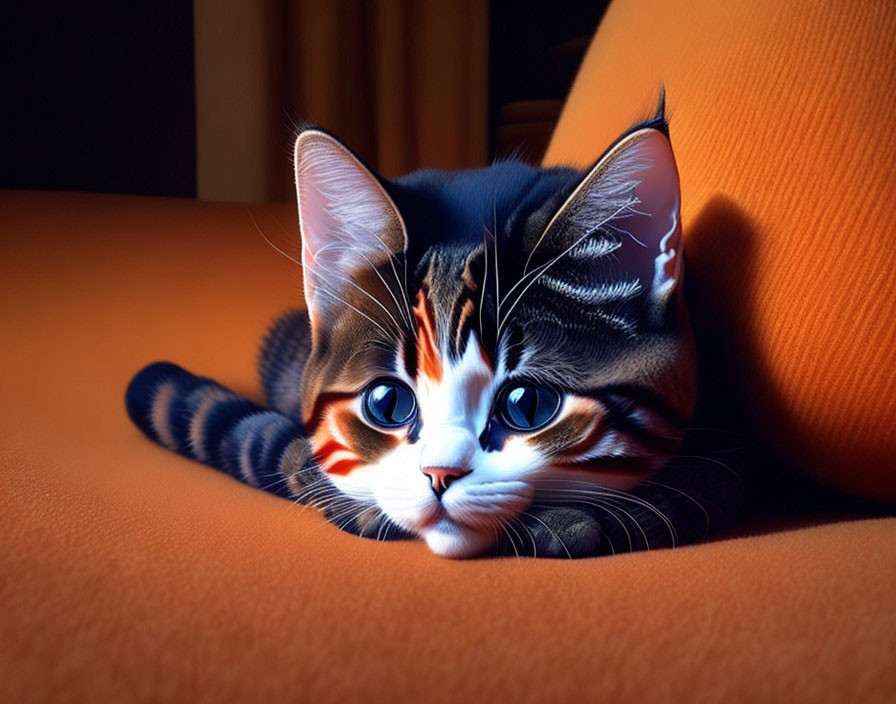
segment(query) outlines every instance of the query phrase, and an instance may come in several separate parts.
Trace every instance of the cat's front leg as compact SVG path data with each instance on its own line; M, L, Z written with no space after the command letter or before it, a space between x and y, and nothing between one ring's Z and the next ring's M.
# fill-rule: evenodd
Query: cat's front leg
M517 553L535 556L566 559L611 554L616 549L610 544L611 537L602 529L599 518L593 509L584 507L531 507L515 521L515 526L509 527L508 540L502 547L511 554Z

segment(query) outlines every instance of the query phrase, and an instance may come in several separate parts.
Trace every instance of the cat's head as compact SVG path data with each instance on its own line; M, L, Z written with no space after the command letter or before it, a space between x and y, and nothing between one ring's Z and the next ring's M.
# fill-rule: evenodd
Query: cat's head
M467 173L417 172L391 182L378 177L333 136L313 128L299 134L294 150L303 255L305 293L312 330L312 351L303 375L303 419L323 474L336 489L366 510L374 527L382 513L406 532L421 536L436 554L467 557L489 549L509 523L536 502L594 485L626 490L656 472L676 449L691 414L695 396L695 363L692 339L682 295L683 265L678 176L664 118L660 116L624 134L592 167L582 172L506 163Z

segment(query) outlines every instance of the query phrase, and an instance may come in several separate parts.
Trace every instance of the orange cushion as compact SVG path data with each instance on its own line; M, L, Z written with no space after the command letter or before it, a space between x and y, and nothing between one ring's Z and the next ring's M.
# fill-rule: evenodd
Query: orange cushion
M130 375L147 361L166 357L258 398L253 362L258 338L271 316L299 300L299 271L260 239L244 206L130 197L7 193L0 193L0 330L0 701L177 701L422 702L456 701L753 702L758 701L879 702L896 699L896 519L848 522L686 548L575 562L502 559L453 562L434 557L420 542L378 544L342 533L312 512L258 491L152 444L130 425L122 395ZM252 208L263 231L278 242L298 228L293 207Z
M749 420L764 441L816 478L864 496L896 502L896 284L896 223L896 122L896 4L888 0L858 2L754 0L750 2L627 0L612 4L587 55L546 156L546 162L584 165L597 156L620 131L653 108L660 83L666 84L673 142L680 169L686 250L704 321L724 348L725 369L739 382L732 404L744 404Z

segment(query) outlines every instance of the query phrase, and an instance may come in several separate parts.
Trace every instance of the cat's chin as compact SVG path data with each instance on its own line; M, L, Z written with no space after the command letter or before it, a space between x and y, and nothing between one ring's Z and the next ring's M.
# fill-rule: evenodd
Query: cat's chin
M459 559L474 557L481 554L494 545L496 538L493 532L480 532L468 527L461 526L447 517L443 517L433 525L423 530L421 536L432 552L442 557Z

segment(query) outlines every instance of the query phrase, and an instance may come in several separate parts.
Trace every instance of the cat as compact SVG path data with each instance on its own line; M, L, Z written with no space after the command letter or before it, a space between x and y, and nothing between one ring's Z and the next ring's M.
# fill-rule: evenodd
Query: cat
M683 292L684 263L678 175L662 95L656 115L624 132L589 169L541 168L513 161L462 172L417 171L391 181L379 177L334 136L318 128L304 129L296 138L294 156L307 311L289 311L276 322L262 344L259 366L267 409L167 362L152 364L136 375L126 393L127 412L145 434L168 448L218 468L251 485L317 508L340 529L377 539L422 538L437 555L460 558L492 553L560 557L592 556L695 542L728 522L737 503L737 475L713 462L695 466L684 449L697 395L695 345Z

